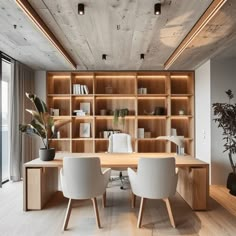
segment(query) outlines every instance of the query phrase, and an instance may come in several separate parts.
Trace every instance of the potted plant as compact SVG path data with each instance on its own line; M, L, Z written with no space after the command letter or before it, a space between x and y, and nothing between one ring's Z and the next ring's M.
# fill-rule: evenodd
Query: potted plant
M227 181L227 187L232 195L236 195L236 161L234 160L235 156L234 155L236 152L236 104L232 104L231 101L232 100L234 96L231 90L227 90L226 93L228 97L229 101L228 103L213 103L212 108L213 106L214 114L217 118L212 119L219 125L217 126L223 129L223 140L225 141L224 146L224 152L228 152L228 155L232 171L229 175Z
M124 128L125 122L125 116L128 115L129 111L127 108L122 108L124 109L115 109L114 114L113 122L116 126L119 122L119 117L121 122L121 123L123 126Z
M31 114L33 119L32 120L30 124L20 124L19 127L20 131L27 134L28 135L35 135L40 137L44 147L39 149L39 156L41 160L45 161L49 161L54 159L55 155L55 148L50 148L50 141L56 134L59 128L69 122L71 121L69 120L60 120L54 121L53 117L49 114L48 109L45 103L38 97L34 94L26 93L26 95L34 105L36 110L31 110L27 109L25 110Z

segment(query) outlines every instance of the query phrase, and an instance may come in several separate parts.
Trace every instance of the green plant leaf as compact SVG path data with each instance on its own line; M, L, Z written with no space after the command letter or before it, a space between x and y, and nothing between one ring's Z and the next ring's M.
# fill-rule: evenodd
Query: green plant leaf
M32 102L35 106L38 112L39 113L43 113L48 112L48 110L46 104L38 97L34 94L28 93L26 93L26 95Z

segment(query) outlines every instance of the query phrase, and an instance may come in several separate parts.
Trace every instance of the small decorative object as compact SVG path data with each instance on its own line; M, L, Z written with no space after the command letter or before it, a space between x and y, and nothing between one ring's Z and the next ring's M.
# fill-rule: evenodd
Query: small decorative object
M57 139L60 139L60 131L57 131Z
M81 109L84 113L85 111L85 115L90 115L90 103L88 102L84 102L80 103L80 111Z
M85 116L85 112L82 110L74 110L73 113L77 116Z
M227 188L231 191L229 191L232 195L236 196L236 163L234 160L236 152L236 103L232 104L231 100L234 96L231 90L229 90L225 92L227 94L229 101L228 103L213 103L212 105L214 113L214 115L218 117L213 119L218 125L218 127L222 128L223 130L223 139L225 142L224 147L224 151L222 152L228 152L228 155L232 171L228 176L227 183Z
M33 103L36 109L37 110L31 110L27 109L25 110L31 114L33 118L30 124L21 124L19 125L19 129L22 133L26 133L28 135L35 135L40 137L44 146L43 148L40 148L39 152L39 156L41 160L45 161L49 161L54 159L55 155L55 148L50 148L50 141L54 138L56 137L58 129L62 126L72 121L68 120L56 120L54 121L53 117L49 114L48 109L45 103L38 97L34 94L32 94L26 93L27 98ZM51 113L51 108L50 111Z
M144 131L145 133L144 129L145 128L138 128L138 138L144 138Z
M80 137L87 138L91 137L90 136L90 123L81 123L80 126Z
M147 131L149 132L144 132L144 138L151 138L151 132Z
M50 115L55 116L59 116L60 110L58 109L50 108Z
M100 115L106 115L107 114L107 110L105 109L101 109L100 111Z
M171 136L177 136L177 130L173 128L171 130Z
M185 113L184 109L180 109L178 113L180 114L178 115L184 115Z
M155 111L147 112L149 111L144 110L144 114L147 115L154 115L155 113Z
M113 92L113 88L111 86L107 86L106 88L105 86L105 93L108 94L112 94Z
M143 87L139 88L138 89L138 94L147 94L147 88L141 88Z
M165 113L165 108L163 107L155 107L155 115L164 115Z

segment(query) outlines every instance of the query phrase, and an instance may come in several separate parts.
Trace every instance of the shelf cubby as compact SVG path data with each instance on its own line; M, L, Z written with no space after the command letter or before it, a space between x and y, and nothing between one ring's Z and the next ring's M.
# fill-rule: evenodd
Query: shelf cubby
M53 73L48 73L48 79L47 88L48 94L62 94L66 95L67 94L69 95L71 92L70 86L71 82L70 80L71 78L71 73L61 72Z
M81 108L82 103L89 103L89 107L90 107L89 111L90 112L85 115L89 115L93 116L93 97L89 96L90 97L85 96L81 97L82 96L73 96L72 99L72 111L71 111L73 116L77 114L74 114L74 110L80 110Z
M179 111L182 110L183 110L185 116L186 115L192 115L192 114L191 97L171 97L171 115L179 115Z
M73 74L72 72L72 77L71 90L73 94L73 85L75 84L86 85L88 89L88 95L90 95L94 93L94 85L93 87L94 81L94 73L84 72L74 72Z
M55 148L57 152L71 152L71 139L68 138L67 140L65 139L55 139L51 140L51 144L50 147Z
M171 88L171 94L193 94L194 90L193 89L193 76L191 72L188 73L184 72L172 72L170 76Z
M144 115L151 114L153 111L155 115L155 111L156 107L164 108L163 109L163 111L161 115L166 115L167 113L167 101L165 97L138 97L138 115Z
M70 110L71 104L71 100L70 96L63 96L57 97L59 96L53 97L49 96L47 100L48 106L49 109L53 108L54 109L59 109L59 115L62 116L70 116L71 114Z
M129 111L128 116L131 115L135 115L135 98L133 97L98 97L98 95L95 99L95 113L96 115L100 115L101 114L101 110L105 110L107 111L107 115L113 115L114 111L117 109L123 109L127 108Z
M186 138L193 138L192 135L192 130L191 126L192 122L191 118L185 117L180 117L178 118L172 118L171 121L171 128L176 130L178 136L184 136Z
M89 123L90 125L90 133L89 138L93 138L94 134L93 136L93 118L90 117L86 118L86 116L84 117L74 117L72 123L72 137L73 139L78 138L83 138L81 137L80 136L80 128L81 124L85 123Z

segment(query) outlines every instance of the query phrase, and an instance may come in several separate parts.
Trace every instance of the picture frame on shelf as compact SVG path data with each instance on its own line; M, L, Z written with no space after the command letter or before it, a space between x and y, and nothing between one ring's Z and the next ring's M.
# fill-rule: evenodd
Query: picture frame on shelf
M90 138L90 123L81 123L80 126L80 137L83 138Z
M84 113L85 111L85 115L90 115L90 103L88 102L81 102L80 105L80 111L81 109Z

